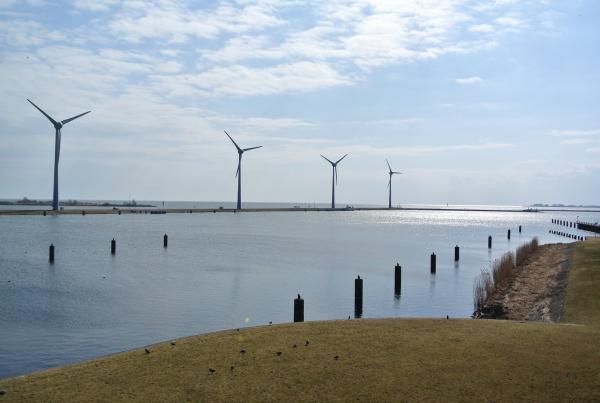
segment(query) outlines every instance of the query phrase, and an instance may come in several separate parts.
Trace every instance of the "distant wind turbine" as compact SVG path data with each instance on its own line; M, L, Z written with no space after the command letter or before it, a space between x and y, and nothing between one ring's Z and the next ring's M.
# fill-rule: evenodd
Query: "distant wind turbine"
M238 178L238 182L237 205L237 210L241 209L241 166L242 154L246 151L261 148L262 146L251 147L249 148L241 149L228 133L224 131L236 148L238 153L238 165L236 173L236 177Z
M337 164L343 160L348 154L345 154L345 155L335 162L333 162L327 158L322 155L320 156L323 158L331 164L333 172L332 173L332 201L331 208L335 208L335 187L337 184Z
M395 174L402 174L402 173L397 171L393 171L390 165L388 160L386 158L386 162L388 166L389 170L389 180L388 184L389 192L389 207L391 210L392 206L392 192L391 188L392 180L392 176Z
M27 99L29 103L30 103L44 115L53 125L55 129L55 150L54 173L54 180L53 195L52 210L58 210L59 199L58 194L58 167L60 154L61 132L61 128L66 124L78 118L91 112L92 111L88 111L70 118L60 121L56 121L31 101L32 100Z

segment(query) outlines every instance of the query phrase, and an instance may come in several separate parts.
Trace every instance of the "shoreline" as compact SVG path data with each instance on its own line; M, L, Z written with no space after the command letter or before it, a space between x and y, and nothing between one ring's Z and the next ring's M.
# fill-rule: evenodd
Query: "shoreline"
M390 208L384 207L360 207L326 208L297 208L293 207L271 208L245 208L241 209L229 208L135 208L120 208L115 207L100 209L96 208L86 209L72 209L55 211L42 209L27 210L23 209L5 210L0 210L0 216L5 215L48 215L52 216L67 215L83 215L90 214L94 215L109 214L142 214L193 213L257 213L280 212L332 212L355 211L438 211L461 212L490 212L521 213L574 212L579 212L583 213L592 212L596 212L600 213L598 209L585 210L563 209L493 209L473 208L413 207L394 207Z

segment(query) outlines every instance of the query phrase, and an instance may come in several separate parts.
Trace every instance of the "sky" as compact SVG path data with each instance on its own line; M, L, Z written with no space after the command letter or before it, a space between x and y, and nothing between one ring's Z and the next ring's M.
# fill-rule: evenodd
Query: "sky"
M335 160L348 153L339 166L336 199L340 204L387 204L387 161L402 174L393 178L393 204L431 203L528 205L534 203L600 204L600 2L593 0L484 0L308 1L284 0L191 1L179 0L0 0L0 198L52 198L54 129L46 119L26 101L28 97L58 121L91 109L91 113L66 125L61 132L60 199L235 201L237 152L222 130L227 130L241 147L264 146L244 154L242 165L243 201L326 203L331 197L331 167L319 154Z

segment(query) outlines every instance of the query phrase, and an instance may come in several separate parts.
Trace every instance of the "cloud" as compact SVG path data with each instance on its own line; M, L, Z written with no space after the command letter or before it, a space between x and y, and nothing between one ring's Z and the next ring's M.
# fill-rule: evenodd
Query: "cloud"
M468 29L470 33L471 32L482 33L486 33L493 32L494 28L492 25L488 24L479 24L477 25L472 26Z
M600 129L576 130L564 130L554 129L549 132L549 135L559 137L583 137L596 136L600 135Z
M75 8L90 11L108 11L114 5L118 4L119 0L73 0L73 5Z
M235 96L271 95L282 93L300 93L313 91L322 88L345 85L349 85L353 82L350 77L341 75L327 63L306 61L279 65L265 68L255 68L238 65L215 67L201 73L192 75L164 76L154 76L156 90L171 91L174 96L181 95L206 94L213 93L218 95Z
M483 83L483 79L477 76L472 76L474 77L460 78L459 78L454 81L458 84L463 85L470 85L479 84Z

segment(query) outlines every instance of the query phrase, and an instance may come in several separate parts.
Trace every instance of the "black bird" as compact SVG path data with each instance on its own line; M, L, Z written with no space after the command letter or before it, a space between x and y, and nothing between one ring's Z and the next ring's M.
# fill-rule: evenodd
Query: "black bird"
M241 330L238 328L235 330L239 332Z
M209 368L209 371L211 374L215 372L216 370L212 368Z
M231 366L230 369L232 372L234 368L234 366Z
M336 360L340 359L339 358L339 356L337 355L333 358Z
M308 346L309 345L309 341L307 340L305 344L305 346Z
M350 318L352 317L348 316L348 320L352 319Z
M296 348L298 346L295 344L294 343L293 348Z
M282 354L281 350L280 352L279 350L276 354L278 355L276 356L281 356Z
M269 321L269 325L272 325L272 321Z
M170 344L173 346L177 345L176 344L176 342L172 341Z
M240 349L240 353L243 354L246 352L243 348L241 351Z
M150 354L151 351L147 348L145 348L145 352L146 354Z
M449 315L446 315L446 319L449 319Z

